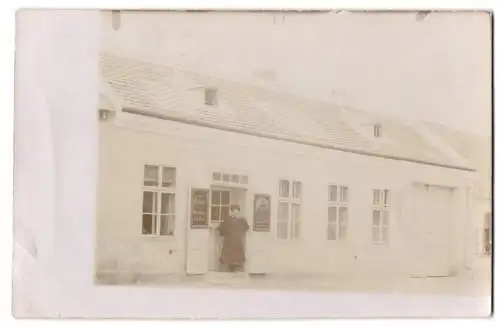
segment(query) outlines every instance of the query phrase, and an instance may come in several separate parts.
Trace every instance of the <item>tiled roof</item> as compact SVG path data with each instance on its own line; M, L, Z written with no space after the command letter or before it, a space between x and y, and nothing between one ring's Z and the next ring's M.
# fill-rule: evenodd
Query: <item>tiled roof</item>
M487 197L491 198L492 180L492 141L491 137L481 136L471 134L459 131L439 124L426 122L427 127L441 138L463 157L467 159L480 175L474 185L475 193L483 197Z
M319 146L375 156L392 158L463 169L469 169L466 162L446 155L443 151L424 138L418 130L394 119L357 110L342 108L327 102L305 99L288 94L246 84L181 70L136 59L107 53L102 53L100 59L101 76L122 100L122 107L152 114L171 119L244 133ZM357 127L366 121L376 122L382 125L384 138L380 140L359 131ZM218 87L218 106L205 106L201 89L208 86Z

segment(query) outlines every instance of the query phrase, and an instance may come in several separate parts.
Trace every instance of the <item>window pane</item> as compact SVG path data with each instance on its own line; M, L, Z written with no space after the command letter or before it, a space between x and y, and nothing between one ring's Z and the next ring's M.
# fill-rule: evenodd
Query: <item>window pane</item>
M381 224L380 219L380 211L374 210L373 213L373 225L375 226L379 226Z
M231 177L231 182L234 183L239 183L239 176L235 174L232 174Z
M293 183L293 197L296 198L301 198L301 182L295 181Z
M288 239L288 223L286 222L278 222L278 238L281 239Z
M211 221L219 221L220 219L220 208L217 206L212 206L211 209Z
M220 181L221 179L221 173L219 172L214 172L212 176L212 179L215 181Z
M329 207L328 210L328 220L331 224L332 223L336 224L337 220L337 208L335 207Z
M164 214L171 214L175 213L175 194L163 193L162 192L161 198L162 196L161 203L161 213Z
M300 205L296 204L293 204L292 207L292 235L294 238L298 238L300 233Z
M384 226L381 230L381 232L380 241L387 242L389 238L389 231L387 226Z
M295 221L295 222L292 226L292 233L291 231L292 238L297 239L300 237L300 221Z
M378 190L374 190L373 193L373 204L375 205L379 205L380 203L380 191Z
M300 220L300 205L298 204L293 204L292 207L292 221L294 221L295 222Z
M240 183L244 184L248 184L248 176L244 175L243 174L240 178Z
M155 212L155 193L153 192L143 192L143 213L151 213Z
M152 215L150 214L144 214L142 218L142 234L152 234L153 232L153 222Z
M280 202L278 209L278 219L279 221L288 222L289 203Z
M175 168L167 167L163 167L162 184L163 187L173 187L175 186L176 174L176 170Z
M384 190L384 203L382 204L387 205L390 203L390 191L388 190Z
M339 240L345 240L347 236L347 225L343 226L341 225L339 228Z
M386 226L389 224L389 212L387 211L383 211L383 217L382 224Z
M280 197L284 197L288 198L289 196L289 181L285 180L280 180L279 185L279 195Z
M211 199L212 204L221 204L221 192L219 191L212 191L212 201Z
M348 208L346 207L340 207L339 210L339 238L340 240L344 240L346 238L348 222Z
M147 186L158 186L158 171L159 167L158 166L150 165L145 165L144 170L144 185Z
M230 201L230 192L228 191L222 191L221 194L221 204L225 205L229 205Z
M346 186L342 186L341 189L340 200L343 202L347 202L348 200L348 187Z
M377 227L373 227L372 230L372 240L375 242L379 242L380 238L379 237L379 228Z
M339 220L340 220L339 224L342 225L347 225L348 219L348 208L346 207L340 207L339 210Z
M173 215L162 215L160 220L160 234L163 235L174 235L174 226L175 216Z
M330 224L332 223L328 224L328 228L327 235L328 240L336 240L337 238L337 225L335 224Z
M337 201L337 187L336 185L333 185L329 186L329 201Z
M223 221L227 219L229 216L229 207L222 207L221 210L221 215L220 219Z
M230 175L226 173L224 173L223 176L223 181L225 182L229 182L230 180Z

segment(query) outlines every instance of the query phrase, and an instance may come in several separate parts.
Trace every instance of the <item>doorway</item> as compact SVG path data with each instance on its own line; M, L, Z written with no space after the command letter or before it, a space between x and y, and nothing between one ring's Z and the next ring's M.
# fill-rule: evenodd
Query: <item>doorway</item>
M246 199L247 193L245 189L241 188L230 187L212 186L210 190L210 223L209 256L209 271L225 272L226 268L219 262L223 244L223 238L217 229L218 227L229 215L230 205L239 205L241 215L248 220L248 214L246 210ZM246 247L246 238L243 243Z

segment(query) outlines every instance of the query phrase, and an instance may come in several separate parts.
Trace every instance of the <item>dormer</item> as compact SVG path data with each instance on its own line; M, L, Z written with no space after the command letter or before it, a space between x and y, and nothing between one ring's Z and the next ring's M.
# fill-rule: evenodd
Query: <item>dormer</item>
M376 138L381 138L382 136L382 125L379 123L374 123L372 127L373 129L373 136Z
M205 87L204 90L204 104L207 106L215 106L215 108L218 104L218 89L215 87Z
M365 139L372 142L371 143L373 147L377 148L387 144L393 142L389 137L391 134L387 127L374 115L356 110L352 109L342 109L342 119L349 127Z

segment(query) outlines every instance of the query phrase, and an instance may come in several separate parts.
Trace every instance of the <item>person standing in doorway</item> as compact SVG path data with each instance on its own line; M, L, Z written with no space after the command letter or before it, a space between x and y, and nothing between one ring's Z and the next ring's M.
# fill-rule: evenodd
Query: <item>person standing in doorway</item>
M229 217L225 219L217 229L219 230L220 234L224 239L220 258L220 262L227 267L228 270L232 272L237 271L243 271L245 259L245 249L244 245L246 232L249 230L249 226L245 218L240 215L240 205L231 205Z

